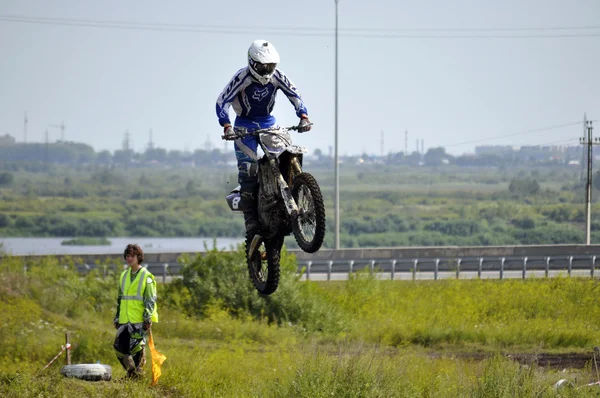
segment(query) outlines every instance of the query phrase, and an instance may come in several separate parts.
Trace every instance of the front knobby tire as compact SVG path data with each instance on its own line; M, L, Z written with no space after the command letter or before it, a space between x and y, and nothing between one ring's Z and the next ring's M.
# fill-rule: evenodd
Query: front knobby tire
M326 220L324 203L322 194L319 186L316 180L311 174L303 172L294 178L292 189L292 194L298 207L298 215L296 219L292 220L292 226L295 239L301 249L308 253L313 253L319 250L323 242L326 230Z
M280 254L283 243L283 237L277 237L264 241L257 245L253 253L249 253L253 237L246 236L246 253L248 269L250 278L253 284L259 293L265 295L269 295L275 292L278 286L280 275Z

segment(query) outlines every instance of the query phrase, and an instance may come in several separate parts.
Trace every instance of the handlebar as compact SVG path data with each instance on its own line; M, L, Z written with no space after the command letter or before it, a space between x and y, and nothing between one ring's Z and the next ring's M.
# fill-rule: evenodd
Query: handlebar
M249 135L257 136L264 133L268 134L269 133L274 134L279 131L284 130L290 130L297 131L299 128L299 126L296 125L288 127L271 127L263 129L258 129L250 131L245 128L234 128L235 137L231 138L226 138L224 134L220 137L224 140L231 141ZM313 122L308 125L313 126Z

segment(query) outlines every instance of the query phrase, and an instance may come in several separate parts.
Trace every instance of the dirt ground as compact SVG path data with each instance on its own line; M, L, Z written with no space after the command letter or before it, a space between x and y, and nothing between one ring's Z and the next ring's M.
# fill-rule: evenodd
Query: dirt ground
M529 365L535 364L540 367L549 367L559 369L580 369L584 368L590 364L595 367L596 365L600 370L600 352L597 347L594 352L586 353L562 353L558 354L554 353L538 353L534 354L512 353L503 353L505 357L512 359L522 364ZM458 358L468 360L483 360L492 356L494 354L478 353L451 353L437 354L433 353L431 357L445 357Z

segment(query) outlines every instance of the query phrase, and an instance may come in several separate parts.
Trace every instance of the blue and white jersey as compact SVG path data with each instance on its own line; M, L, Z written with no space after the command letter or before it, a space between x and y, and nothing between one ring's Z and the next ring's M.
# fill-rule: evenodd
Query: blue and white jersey
M277 90L281 90L287 97L294 107L298 117L303 114L309 114L296 87L280 70L276 69L269 83L264 85L256 81L252 76L247 66L237 72L217 99L216 111L220 125L230 124L229 109L232 105L237 116L234 125L248 128L275 124L275 119L271 114L274 108Z

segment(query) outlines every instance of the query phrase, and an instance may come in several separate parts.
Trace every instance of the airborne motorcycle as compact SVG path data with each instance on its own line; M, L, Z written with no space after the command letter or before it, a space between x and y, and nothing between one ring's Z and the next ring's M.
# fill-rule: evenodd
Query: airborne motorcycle
M268 295L276 291L280 276L280 253L285 237L293 232L296 241L303 252L314 253L320 249L325 235L326 221L323 197L319 186L315 178L302 170L302 160L307 148L293 144L289 130L298 130L296 125L288 128L275 127L250 131L243 129L235 129L236 138L241 138L247 135L255 135L264 154L258 161L258 214L260 229L258 234L246 237L246 255L250 279L261 294ZM239 211L240 193L238 185L226 198L232 211Z

